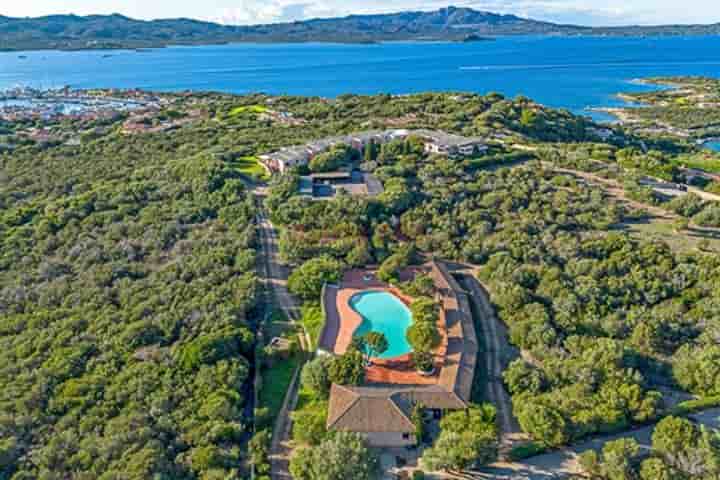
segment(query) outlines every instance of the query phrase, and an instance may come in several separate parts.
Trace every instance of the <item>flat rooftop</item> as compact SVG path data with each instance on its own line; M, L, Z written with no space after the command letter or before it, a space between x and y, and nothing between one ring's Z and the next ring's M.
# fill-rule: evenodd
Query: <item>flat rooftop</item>
M310 178L314 180L324 180L351 179L353 174L349 171L336 171L334 172L315 173L310 175Z

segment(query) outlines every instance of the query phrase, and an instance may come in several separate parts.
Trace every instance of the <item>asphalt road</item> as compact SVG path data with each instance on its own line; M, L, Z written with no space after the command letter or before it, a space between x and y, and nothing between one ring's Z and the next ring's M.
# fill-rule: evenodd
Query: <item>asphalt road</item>
M508 339L507 328L496 316L487 292L473 275L463 275L462 282L470 295L470 299L474 303L476 312L479 316L482 327L481 335L485 343L484 354L484 364L486 368L487 384L487 400L495 405L497 412L503 443L507 444L511 442L513 436L522 433L517 421L513 416L511 398L503 385L503 373L509 361L514 355Z
M278 235L277 231L264 213L260 213L258 217L259 238L261 239L262 245L263 255L266 261L266 283L272 291L277 304L285 313L290 321L294 322L300 319L300 311L299 306L293 297L289 292L287 286L287 281L290 273L288 268L281 263L279 254Z
M274 305L283 311L292 324L300 319L300 307L288 290L287 285L289 270L280 261L277 231L266 215L261 209L258 215L258 233L265 261L264 282L270 294L269 299L274 299ZM292 450L289 445L289 440L292 424L289 413L295 408L297 403L299 383L298 379L299 367L295 373L281 410L273 430L272 441L270 450L271 478L281 480L290 480L289 468L289 459Z

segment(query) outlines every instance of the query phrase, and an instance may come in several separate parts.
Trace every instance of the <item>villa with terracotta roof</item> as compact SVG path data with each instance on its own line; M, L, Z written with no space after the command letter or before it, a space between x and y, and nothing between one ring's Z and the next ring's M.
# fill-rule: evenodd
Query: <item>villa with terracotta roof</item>
M370 445L377 447L402 447L416 445L415 427L410 414L418 404L439 418L443 411L467 408L470 403L478 346L469 300L465 292L452 276L444 262L432 261L405 275L428 274L434 281L437 299L442 306L438 323L442 339L441 345L434 351L435 372L429 375L416 372L409 355L386 359L375 359L367 369L365 384L357 387L335 385L331 388L327 426L330 430L364 433ZM351 307L351 298L360 293L370 291L384 291L394 295L407 305L413 301L394 287L378 281L370 271L350 271L339 286L326 285L323 294L323 305L325 316L325 325L319 341L319 354L343 355L364 318Z

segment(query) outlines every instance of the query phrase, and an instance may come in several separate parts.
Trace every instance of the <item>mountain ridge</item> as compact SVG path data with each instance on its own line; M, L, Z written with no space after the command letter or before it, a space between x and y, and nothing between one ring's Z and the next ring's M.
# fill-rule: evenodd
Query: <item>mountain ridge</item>
M290 42L295 43L308 42L369 43L387 41L410 41L414 40L455 41L485 37L516 35L592 35L619 36L678 35L720 35L720 24L599 27L555 23L524 18L518 16L451 6L432 11L407 11L383 14L354 14L343 17L319 18L283 23L240 26L226 25L189 18L176 18L149 20L137 20L120 14L80 16L72 14L26 18L0 17L0 51L50 49L68 50L81 49L162 47L173 45L188 45L251 42L269 43Z

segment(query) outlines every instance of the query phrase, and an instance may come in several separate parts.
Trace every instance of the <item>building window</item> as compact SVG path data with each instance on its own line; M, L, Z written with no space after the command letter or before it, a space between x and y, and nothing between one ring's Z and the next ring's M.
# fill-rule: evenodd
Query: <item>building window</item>
M410 434L408 433L403 433L403 440L409 440L410 438Z

